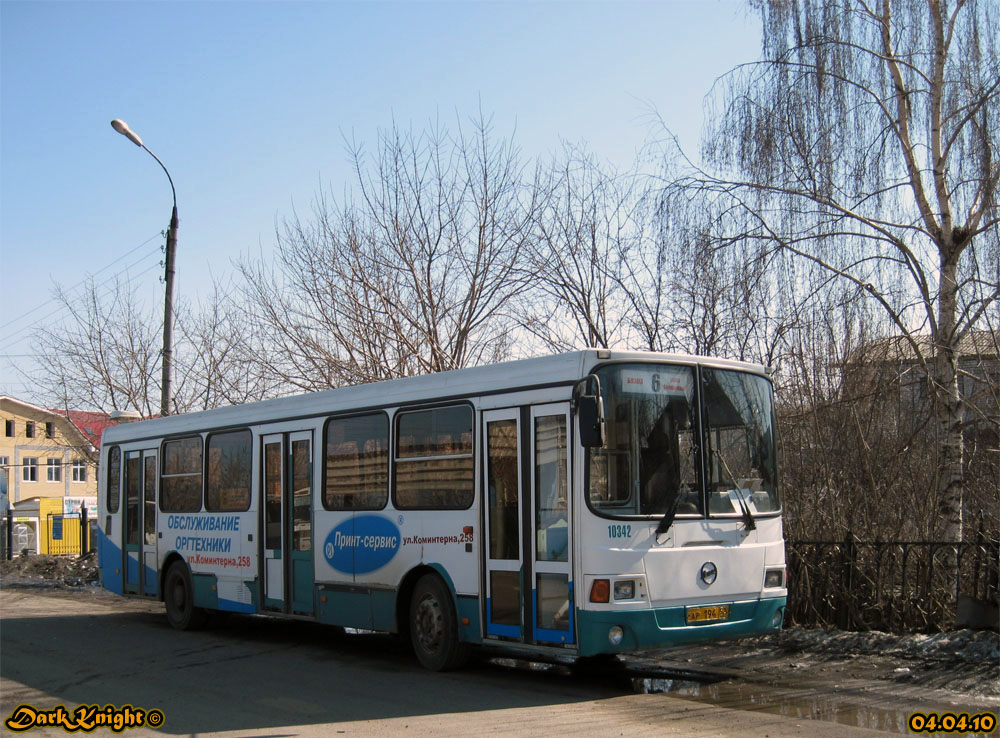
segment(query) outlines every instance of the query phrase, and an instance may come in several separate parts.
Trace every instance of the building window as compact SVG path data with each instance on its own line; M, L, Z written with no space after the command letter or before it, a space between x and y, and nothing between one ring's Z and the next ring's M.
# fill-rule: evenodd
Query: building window
M26 421L25 425L25 429L26 437L33 438L35 434L35 425L34 421Z
M86 463L80 459L73 459L72 464L72 482L87 482L87 470Z
M46 460L47 462L47 481L52 482L62 482L62 462L60 459L50 458Z
M0 468L7 467L9 464L9 457L5 456L0 456Z
M22 480L25 482L37 482L38 476L38 459L33 457L27 457L23 459L22 466Z
M5 433L6 437L14 437L15 433L15 425L14 420L8 418L5 422Z
M46 438L51 439L55 438L55 430L53 422L45 422L45 434Z

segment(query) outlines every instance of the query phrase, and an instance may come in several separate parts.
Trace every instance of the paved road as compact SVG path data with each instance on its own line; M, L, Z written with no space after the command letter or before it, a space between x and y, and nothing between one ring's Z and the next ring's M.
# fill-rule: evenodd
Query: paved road
M0 589L0 711L5 721L22 702L41 708L109 703L162 710L167 720L159 730L133 729L121 735L273 736L400 735L410 736L557 735L578 732L591 736L808 736L812 738L873 735L874 731L753 711L728 709L663 694L638 694L609 678L582 678L560 671L519 671L484 662L447 675L426 672L391 638L378 635L343 635L310 623L233 616L223 627L183 634L168 628L160 604L128 600L103 594ZM59 729L35 729L25 735L67 735Z

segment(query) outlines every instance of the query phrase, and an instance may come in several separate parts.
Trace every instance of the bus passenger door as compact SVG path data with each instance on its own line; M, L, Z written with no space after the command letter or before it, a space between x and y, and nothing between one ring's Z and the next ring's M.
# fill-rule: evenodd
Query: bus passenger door
M571 504L573 499L570 470L569 446L570 413L569 402L531 407L531 466L530 470L531 488L531 611L534 640L539 643L574 644L574 598L571 555L573 549Z
M157 509L158 502L157 493L157 451L143 451L142 461L143 465L143 501L142 524L143 536L142 556L144 563L141 574L142 583L142 592L149 596L157 596L158 592Z
M484 423L486 477L487 491L486 496L486 635L523 639L522 616L523 612L521 558L523 548L521 490L522 483L519 410L512 409L484 412Z
M261 507L264 518L263 525L263 569L262 573L264 609L284 611L284 574L283 537L282 533L284 520L282 500L284 469L284 439L281 434L262 436L263 482L262 489L263 501Z
M314 565L312 547L312 432L300 432L289 434L289 465L288 484L285 489L285 505L287 525L284 532L289 554L289 568L290 582L286 596L292 613L307 615L314 615Z
M314 615L312 539L312 445L311 431L263 436L263 478L264 552L263 561L264 609L288 613Z
M572 547L569 441L570 413L568 402L527 408L483 412L485 446L486 580L485 585L486 635L520 640L524 642L562 645L575 643L574 604L571 555Z
M125 501L123 520L123 553L124 589L126 593L153 595L157 594L156 505L156 482L157 474L155 450L129 451L125 453L124 478Z

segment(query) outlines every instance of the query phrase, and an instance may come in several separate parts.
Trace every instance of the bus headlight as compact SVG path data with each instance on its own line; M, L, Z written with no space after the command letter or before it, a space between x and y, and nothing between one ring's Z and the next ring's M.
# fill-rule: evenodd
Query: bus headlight
M765 572L764 588L779 588L783 586L784 578L784 569L770 569Z
M784 608L779 608L775 613L772 618L771 625L772 628L778 628L782 625Z
M635 595L635 584L634 580L623 580L614 582L614 600L626 600L633 599Z
M610 643L614 646L618 646L622 643L624 635L623 627L616 625L610 628L608 636Z

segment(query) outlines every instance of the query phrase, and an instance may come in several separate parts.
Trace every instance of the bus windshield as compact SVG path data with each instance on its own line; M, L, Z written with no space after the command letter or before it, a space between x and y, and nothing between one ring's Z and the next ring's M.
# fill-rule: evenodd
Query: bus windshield
M596 372L600 378L607 422L607 447L588 450L589 502L596 512L612 515L661 516L672 510L678 515L740 515L747 507L752 515L779 510L776 485L774 435L770 382L758 375L727 370L703 368L701 372L702 390L696 393L697 372L694 367L642 363L605 366ZM705 484L699 482L703 456Z

